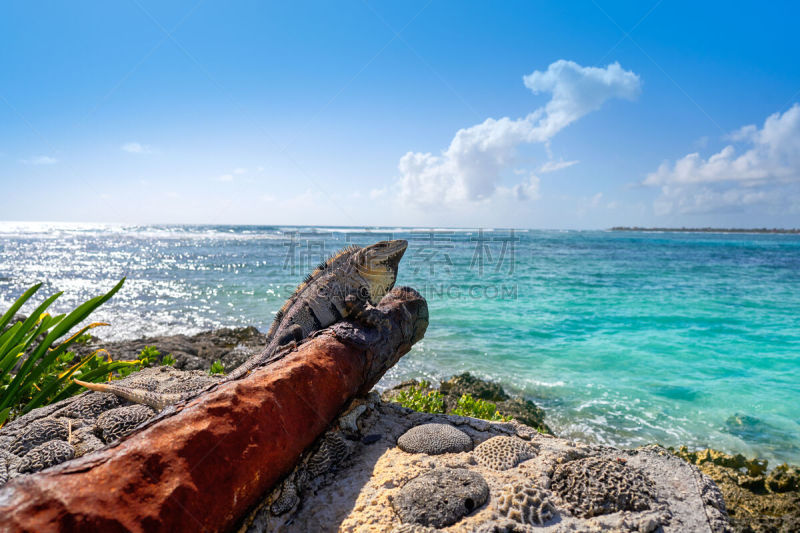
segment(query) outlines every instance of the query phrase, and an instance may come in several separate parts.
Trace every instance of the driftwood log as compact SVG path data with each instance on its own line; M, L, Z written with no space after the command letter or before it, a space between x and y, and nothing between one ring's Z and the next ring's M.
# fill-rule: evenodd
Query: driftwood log
M386 318L375 328L343 321L316 335L279 360L239 380L222 384L194 399L167 409L154 421L112 446L32 475L18 477L0 489L0 531L222 531L232 529L261 496L291 471L301 454L323 433L351 398L369 391L382 375L422 337L429 321L426 302L414 289L395 288L380 302Z

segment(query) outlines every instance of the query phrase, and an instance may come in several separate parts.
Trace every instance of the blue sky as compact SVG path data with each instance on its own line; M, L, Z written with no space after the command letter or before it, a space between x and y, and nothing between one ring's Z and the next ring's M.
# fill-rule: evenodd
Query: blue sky
M615 225L800 227L800 42L795 31L800 9L789 2L503 2L154 2L134 0L127 2L4 2L0 21L0 211L2 219L147 223L209 223L603 228Z

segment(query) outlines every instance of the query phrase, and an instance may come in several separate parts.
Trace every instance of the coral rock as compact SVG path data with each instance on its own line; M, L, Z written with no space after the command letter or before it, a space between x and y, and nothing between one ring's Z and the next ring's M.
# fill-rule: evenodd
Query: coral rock
M440 468L422 475L410 481L402 487L393 502L394 509L403 522L435 527L444 527L455 523L460 519L485 503L489 495L489 487L485 480L478 473L463 469Z
M483 466L496 470L506 470L515 467L521 462L536 456L536 450L532 445L520 439L514 437L498 436L487 440L476 447L474 451L474 455L477 462Z
M516 483L504 486L500 494L495 501L495 509L502 515L519 523L538 526L542 525L553 518L555 512L555 508L547 492L526 483Z
M96 427L97 431L104 442L108 443L117 439L131 431L142 423L154 417L156 412L149 407L137 404L110 410L102 414L98 419L96 423Z
M73 458L75 453L74 449L68 442L61 440L51 440L32 449L22 458L18 469L20 473L31 472L35 472L63 462Z
M551 490L558 494L573 514L585 518L622 511L642 511L650 509L654 501L652 482L639 472L619 462L604 457L590 457L565 463L556 468L552 479Z
M66 440L68 436L68 429L66 425L54 419L44 419L39 421L35 421L14 440L9 447L9 451L14 454L19 456L23 455L33 448L41 444L55 439L62 440Z
M76 418L80 419L93 418L105 411L118 407L120 405L120 401L118 397L110 393L88 393L88 394L55 413L55 415L70 418Z
M416 426L411 428L398 438L397 443L399 448L408 453L424 453L430 455L436 455L446 453L455 453L469 451L472 447L472 441L466 433L448 424L431 423Z
M340 432L330 432L324 436L317 452L310 457L307 466L307 470L311 477L315 477L323 475L327 473L350 454L350 448L347 442Z

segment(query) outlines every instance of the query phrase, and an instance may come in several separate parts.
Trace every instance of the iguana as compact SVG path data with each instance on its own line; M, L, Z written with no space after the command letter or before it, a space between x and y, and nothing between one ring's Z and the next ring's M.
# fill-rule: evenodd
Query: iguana
M277 314L268 333L266 347L229 374L223 381L228 381L240 378L256 367L279 358L293 346L313 333L348 317L372 323L377 311L374 307L395 284L399 263L407 247L407 240L381 241L363 248L354 245L344 248L319 265L297 288ZM186 392L159 393L137 388L130 388L111 383L90 383L74 380L78 384L95 391L112 393L125 399L159 409L196 395L198 389Z

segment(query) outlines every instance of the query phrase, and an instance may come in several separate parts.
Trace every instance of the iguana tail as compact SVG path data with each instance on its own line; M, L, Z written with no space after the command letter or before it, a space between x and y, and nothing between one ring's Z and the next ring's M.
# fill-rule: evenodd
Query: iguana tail
M195 394L179 393L156 393L142 389L130 388L111 383L91 383L73 379L74 382L92 391L112 393L117 396L136 403L146 405L158 410L193 396Z

